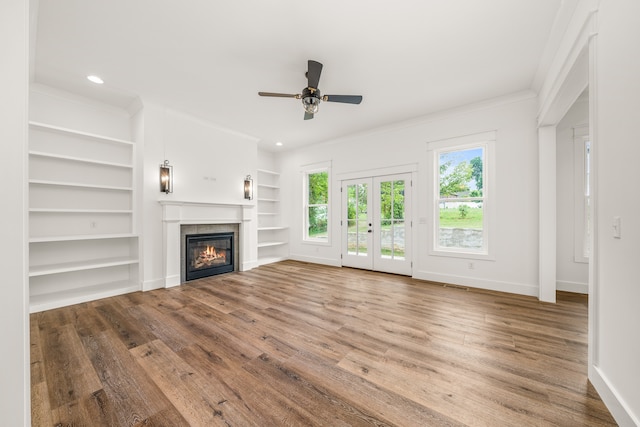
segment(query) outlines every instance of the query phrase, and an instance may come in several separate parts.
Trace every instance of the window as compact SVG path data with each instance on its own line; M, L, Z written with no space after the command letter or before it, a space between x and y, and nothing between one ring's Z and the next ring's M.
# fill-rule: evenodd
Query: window
M433 255L488 259L493 259L490 249L490 229L495 217L494 207L489 198L493 193L491 157L494 150L496 131L482 133L452 138L428 143L428 156L433 167L432 182L429 192L433 201L433 213L430 230L430 251Z
M584 145L584 213L583 242L582 248L583 250L583 257L588 259L591 251L590 248L591 222L590 214L591 210L591 201L590 178L590 158L591 144L587 137L585 138Z
M574 261L580 263L589 263L590 248L591 220L590 216L591 208L590 169L591 145L587 125L581 125L573 129L574 135Z
M305 172L305 231L304 240L316 242L328 242L329 232L329 168L323 168Z

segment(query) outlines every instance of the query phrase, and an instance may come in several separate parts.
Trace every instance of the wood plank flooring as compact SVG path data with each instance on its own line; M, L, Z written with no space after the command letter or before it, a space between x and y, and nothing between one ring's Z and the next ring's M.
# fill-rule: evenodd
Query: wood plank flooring
M202 279L174 288L120 296L31 315L32 418L34 426L495 426L604 426L616 424L587 378L587 297L559 292L557 304L544 304L530 297L452 287L386 274L286 261L251 270Z

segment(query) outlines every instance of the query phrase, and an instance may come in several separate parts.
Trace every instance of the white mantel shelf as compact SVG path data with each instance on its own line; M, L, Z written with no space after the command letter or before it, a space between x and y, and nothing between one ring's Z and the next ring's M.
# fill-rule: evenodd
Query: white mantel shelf
M239 253L239 271L246 271L258 264L251 255L254 251L250 250L255 246L255 234L253 224L254 204L213 203L185 201L160 200L163 210L163 247L164 277L165 287L170 287L180 285L180 225L211 224L239 224L239 240L240 244Z

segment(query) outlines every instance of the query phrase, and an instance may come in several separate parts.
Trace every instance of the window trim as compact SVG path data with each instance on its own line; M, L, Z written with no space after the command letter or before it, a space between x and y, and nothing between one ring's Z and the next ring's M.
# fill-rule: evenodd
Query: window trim
M445 139L427 143L428 164L432 165L432 170L429 176L430 183L429 187L428 201L432 204L430 210L428 240L428 255L461 258L495 260L493 239L494 237L492 232L496 218L495 181L494 157L496 136L496 131L489 131L480 133ZM439 193L439 182L440 178L439 165L439 156L441 152L461 151L474 148L483 148L484 152L483 173L483 248L479 250L472 250L461 248L439 247L439 203L441 199ZM474 197L468 197L463 200L478 199Z
M331 200L332 190L331 165L330 161L304 166L301 171L303 175L303 189L302 201L303 207L302 230L302 243L327 246L331 245L332 224L331 217ZM308 233L309 229L308 218L309 208L317 206L327 206L327 239L315 238L311 238ZM327 171L327 203L310 205L308 197L309 193L309 175Z
M574 223L574 262L579 263L589 263L589 251L590 238L589 221L589 204L592 200L592 196L586 192L589 190L588 163L587 151L591 145L590 137L588 133L588 127L584 126L578 126L573 129L574 133Z

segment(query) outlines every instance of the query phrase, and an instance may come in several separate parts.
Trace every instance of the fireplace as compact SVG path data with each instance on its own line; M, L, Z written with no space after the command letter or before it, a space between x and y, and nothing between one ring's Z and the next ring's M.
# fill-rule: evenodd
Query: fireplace
M222 233L198 234L189 234L185 236L185 278L187 281L205 277L234 271L234 233L224 232Z

